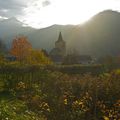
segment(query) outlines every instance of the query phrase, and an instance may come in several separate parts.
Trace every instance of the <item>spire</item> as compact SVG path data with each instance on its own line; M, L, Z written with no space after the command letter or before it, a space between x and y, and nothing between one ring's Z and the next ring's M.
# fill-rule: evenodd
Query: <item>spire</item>
M62 35L60 31L58 41L63 41Z

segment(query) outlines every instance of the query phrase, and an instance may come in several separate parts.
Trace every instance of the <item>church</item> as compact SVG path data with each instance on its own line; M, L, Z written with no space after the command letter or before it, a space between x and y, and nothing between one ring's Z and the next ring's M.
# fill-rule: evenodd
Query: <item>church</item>
M63 39L62 34L60 31L58 38L58 39L55 43L55 47L50 51L49 55L52 61L57 64L67 64L65 65L70 64L82 64L86 65L94 63L93 62L93 60L91 56L87 55L82 55L73 53L69 54L66 54L66 43Z
M63 39L62 34L60 31L58 39L55 43L55 48L52 49L49 54L52 61L58 64L62 63L66 54L66 43Z

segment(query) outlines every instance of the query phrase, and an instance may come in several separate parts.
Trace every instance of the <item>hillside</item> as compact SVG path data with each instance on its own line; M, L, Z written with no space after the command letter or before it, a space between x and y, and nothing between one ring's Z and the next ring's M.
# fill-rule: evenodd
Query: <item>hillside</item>
M111 55L119 55L120 47L120 13L115 11L110 10L106 10L106 11L101 12L93 17L91 20L82 25L75 25L77 26L69 25L64 25L66 26L60 25L54 25L46 28L40 29L35 29L28 27L23 27L23 23L20 22L14 18L2 21L2 23L0 20L0 37L5 40L6 43L10 45L11 40L12 42L13 37L20 34L28 36L28 37L34 48L43 48L49 50L54 47L54 42L57 40L59 32L61 31L63 36L63 38L66 42L68 51L75 48L76 49L81 53L79 54L89 54L94 56Z
M8 47L10 47L11 43L11 42L15 36L20 35L27 35L31 33L31 32L35 30L36 29L34 29L30 27L24 27L24 24L16 19L17 18L8 18L10 19L1 20L0 23L0 37L3 41L4 40Z

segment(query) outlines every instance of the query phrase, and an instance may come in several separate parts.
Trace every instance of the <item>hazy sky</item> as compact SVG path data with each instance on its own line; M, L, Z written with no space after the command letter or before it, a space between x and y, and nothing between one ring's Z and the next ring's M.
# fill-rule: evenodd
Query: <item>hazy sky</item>
M33 27L39 28L48 26L54 24L79 24L83 23L99 12L104 10L109 9L120 11L120 0L0 0L0 18L6 18L15 17L21 21Z

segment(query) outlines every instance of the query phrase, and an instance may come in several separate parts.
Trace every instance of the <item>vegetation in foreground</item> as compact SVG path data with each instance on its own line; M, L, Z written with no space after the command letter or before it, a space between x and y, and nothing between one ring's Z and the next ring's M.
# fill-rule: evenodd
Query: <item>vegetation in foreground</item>
M42 66L21 66L9 65L5 66L1 66L0 79L1 100L0 101L0 119L3 120L103 120L119 120L120 118L120 70L115 70L109 73L104 73L97 76L94 76L90 74L81 75L77 74L72 75L59 72L53 72L48 70Z
M46 53L41 50L34 50L25 37L14 39L13 43L12 48L10 52L12 56L6 60L4 56L1 52L0 59L0 119L3 120L103 120L119 120L120 118L120 70L113 70L113 65L112 67L111 60L104 65L79 66L78 65L74 66L54 66L50 59L43 53Z

